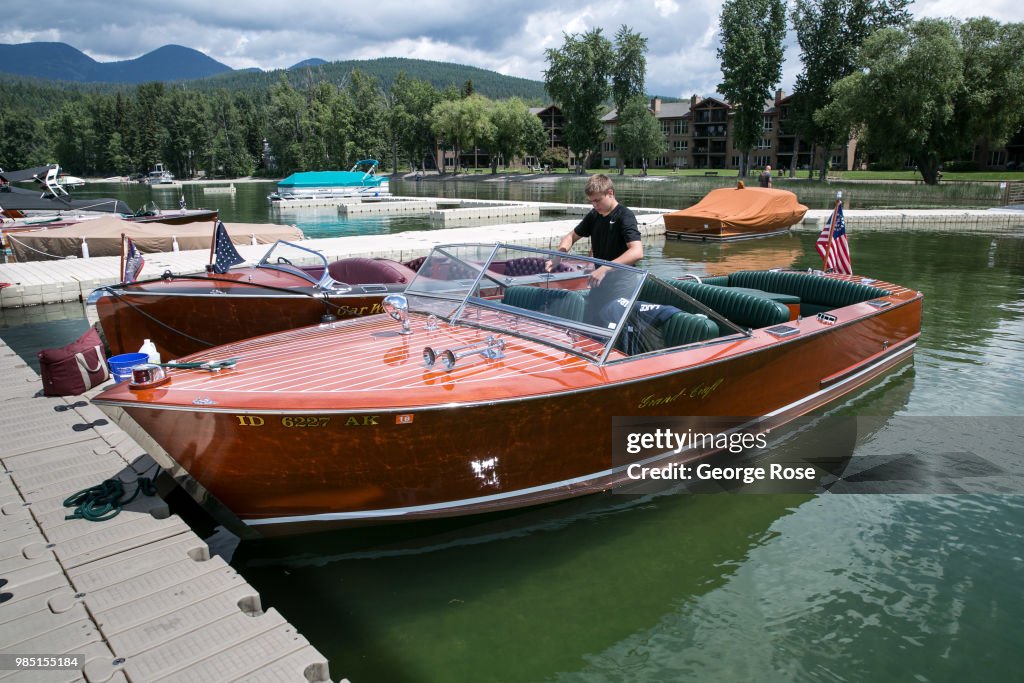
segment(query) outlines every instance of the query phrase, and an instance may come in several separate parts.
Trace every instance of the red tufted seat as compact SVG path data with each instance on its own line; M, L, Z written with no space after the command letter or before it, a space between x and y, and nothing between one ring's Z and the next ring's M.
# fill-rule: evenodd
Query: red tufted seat
M334 280L350 284L408 284L415 275L415 271L407 266L392 260L355 257L338 260L328 265L328 273Z
M539 274L545 272L545 267L546 259L539 257L520 257L522 258L511 259L506 262L503 274L510 277L515 277ZM555 267L555 272L566 272L573 269L561 262L556 269Z

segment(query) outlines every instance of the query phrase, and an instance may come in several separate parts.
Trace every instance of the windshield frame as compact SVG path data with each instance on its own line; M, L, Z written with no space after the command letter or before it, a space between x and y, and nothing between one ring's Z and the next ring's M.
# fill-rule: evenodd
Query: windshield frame
M451 324L508 333L548 345L589 360L599 365L627 359L631 356L618 357L617 345L644 284L650 278L657 278L644 269L606 261L586 255L504 243L465 243L436 245L406 290L410 312L434 316ZM556 283L563 279L583 276L603 266L633 278L626 304L622 305L622 312L605 328L581 321L507 304L497 299L484 297L482 290L491 289L487 283L491 283L502 292L518 283ZM510 252L552 261L564 260L584 269L560 273L540 273L524 277L503 276L491 268L498 256ZM545 326L552 331L565 333L572 344L564 344L548 339L523 333L482 320L480 313L484 309L502 316L512 316L507 320L522 319ZM430 269L431 258L450 259L471 271L474 276L441 280L425 275ZM584 337L603 345L599 354L580 351L576 343ZM451 304L447 314L418 303L420 299ZM689 301L694 307L718 315L680 291L680 296ZM450 282L457 286L446 288L423 286L425 280L431 283ZM467 259L465 254L477 254L475 259Z

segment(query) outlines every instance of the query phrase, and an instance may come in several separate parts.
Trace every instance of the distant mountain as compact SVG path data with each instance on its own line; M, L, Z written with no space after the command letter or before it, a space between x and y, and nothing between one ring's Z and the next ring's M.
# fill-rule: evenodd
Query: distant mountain
M328 63L327 61L319 58L310 58L297 63L287 68L290 70L307 67L320 66Z
M404 72L407 76L428 82L441 89L451 86L461 89L467 81L471 81L474 91L492 99L502 99L514 96L536 103L548 101L543 82L510 76L472 66L408 58L384 57L367 60L349 60L324 63L299 69L294 68L253 73L231 72L194 82L191 86L200 89L213 89L220 88L261 91L278 82L283 74L296 87L305 87L314 82L329 82L338 85L344 84L352 70L356 69L376 77L385 90L389 89L399 73Z
M134 59L114 62L98 62L75 48L63 43L48 43L36 42L12 45L6 44L0 45L0 71L28 77L75 82L135 83L200 79L231 71L231 68L194 49L176 45L167 45Z

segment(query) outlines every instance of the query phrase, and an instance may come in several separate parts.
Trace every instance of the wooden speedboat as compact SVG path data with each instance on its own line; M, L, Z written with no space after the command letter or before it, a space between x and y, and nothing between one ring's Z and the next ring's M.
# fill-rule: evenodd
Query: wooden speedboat
M328 262L321 254L294 243L277 240L256 265L234 268L222 275L209 272L173 275L98 288L88 297L112 355L137 351L145 339L152 340L163 358L178 358L213 347L265 334L321 323L383 313L382 298L405 290L423 259L402 263L390 259L354 257ZM524 277L542 272L544 259L527 257L491 265L497 274ZM563 286L584 286L585 278L562 278Z
M169 370L170 381L153 388L122 383L94 398L130 433L147 437L145 444L189 491L240 534L270 535L348 526L471 514L545 503L633 482L636 467L683 463L709 455L698 449L673 450L649 444L633 454L628 430L668 425L677 430L727 418L733 431L746 429L760 417L779 425L847 393L911 356L920 330L923 295L896 285L854 276L788 271L744 271L703 279L661 280L639 269L524 247L458 245L434 248L403 295L385 299L385 314L277 333L208 350L185 359L197 363L234 360L234 366ZM562 261L548 277L497 274L494 265L524 256ZM598 267L609 269L599 289L558 288L560 282Z
M783 233L802 219L808 209L798 201L795 194L784 189L736 187L732 188L721 188L711 191L699 202L691 207L664 215L667 236L684 239L726 241L763 237Z
M293 243L276 241L256 265L234 268L223 274L208 272L173 275L98 288L90 296L87 303L95 306L96 316L112 355L137 351L145 339L152 339L163 358L179 358L208 348L252 337L327 321L382 313L381 301L385 295L403 291L416 274L408 266L388 259L348 258L328 263L319 253ZM304 265L295 254L304 254L313 265Z

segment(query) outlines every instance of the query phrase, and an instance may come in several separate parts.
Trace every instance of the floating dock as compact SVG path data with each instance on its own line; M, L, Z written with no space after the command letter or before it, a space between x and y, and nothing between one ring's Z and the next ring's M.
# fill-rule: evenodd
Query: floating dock
M453 212L452 224L457 224L459 211L483 213L514 204L518 210L545 215L566 215L566 220L506 222L510 217L489 219L479 214L472 219L474 223L497 223L492 225L404 232L386 235L355 236L306 240L303 245L318 251L329 261L352 256L379 257L405 261L426 254L437 244L469 242L490 243L498 241L552 249L591 207L587 206L536 202L503 202L433 198L391 198L342 206L339 211L377 212L382 213L404 210L446 213ZM87 259L67 259L43 262L0 264L0 283L11 283L0 291L0 308L11 308L56 302L85 300L93 289L118 282L120 261L118 257L96 257ZM846 210L845 215L849 231L900 230L920 230L958 232L987 232L1016 235L1024 234L1024 211L974 210ZM201 272L209 260L209 249L191 251L146 254L144 277L154 277L166 271L176 274ZM670 210L634 208L644 237L656 237L664 234L663 214ZM812 210L792 229L820 231L831 210ZM239 253L249 262L258 261L266 251L266 246L238 246ZM587 248L584 241L577 248Z
M206 194L236 194L236 189L233 183L227 186L216 186L202 185L202 191Z
M405 261L427 254L435 245L467 242L490 243L500 240L507 243L547 248L555 248L562 237L579 222L575 219L508 224L467 228L452 228L381 235L354 236L305 240L302 245L320 252L329 261L352 256L377 257ZM0 289L0 308L12 308L47 303L83 300L97 287L118 283L120 276L120 257L95 257L87 259L68 259L7 264L0 264L0 282L9 282L10 286ZM176 274L202 272L209 261L209 249L146 254L143 277L155 277L166 271ZM664 233L662 210L635 209L642 235L653 237ZM249 262L257 262L267 251L267 245L237 246L240 255ZM581 249L586 249L586 243L579 243Z
M139 496L112 519L100 523L66 518L65 497L114 477L131 493L140 478L154 476L156 468L150 457L83 397L48 398L35 396L42 383L37 375L0 339L0 371L5 379L0 391L3 472L0 487L0 653L57 656L77 663L60 670L0 670L0 681L76 681L124 683L139 681L251 681L312 683L330 680L327 660L274 609L263 609L258 593L220 557L210 555L207 545L157 496Z

